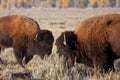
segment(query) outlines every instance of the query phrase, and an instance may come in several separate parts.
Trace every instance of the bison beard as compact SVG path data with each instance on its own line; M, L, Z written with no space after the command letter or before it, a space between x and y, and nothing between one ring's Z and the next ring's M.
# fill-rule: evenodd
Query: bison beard
M25 56L25 62L24 64L26 64L32 59L34 55L38 55L42 58L46 55L50 55L52 51L52 47L54 39L51 31L47 30L40 30L38 23L32 19L25 16L19 15L12 15L8 16L0 17L0 48L7 48L12 47L14 51L16 59L17 59L19 65L20 64L24 69L24 65L23 65L22 61ZM0 58L0 62L3 63L1 59Z
M64 33L68 32L67 33L66 36L66 43L67 43L65 47L63 39L63 33L57 38L56 44L58 52L61 56L61 53L65 57L67 57L73 54L76 55L71 59L75 60L75 56L76 58L78 63L82 63L91 67L94 67L97 71L99 68L101 72L106 72L111 69L113 68L114 60L120 58L120 34L120 14L105 14L107 15L96 16L88 19L79 23L76 28L72 33L67 31L65 31ZM71 45L70 43L69 45L70 41L69 43L70 40L75 42L76 43L71 44L77 47L73 47ZM77 36L77 38L75 39L71 38L74 37ZM67 55L64 55L66 53L66 48L67 50ZM64 52L63 54L61 51L61 49ZM69 35L72 37L67 37ZM69 48L69 51L68 48L69 47L71 47L72 47L72 48ZM72 49L73 48L74 48L74 50ZM76 52L71 52L74 51ZM73 35L70 35L71 34Z

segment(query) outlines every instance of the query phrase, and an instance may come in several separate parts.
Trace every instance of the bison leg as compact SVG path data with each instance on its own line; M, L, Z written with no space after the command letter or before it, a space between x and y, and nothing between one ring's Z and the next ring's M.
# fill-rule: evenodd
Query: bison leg
M101 56L97 57L99 56L94 56L94 58L92 58L94 68L95 72L100 71L102 73L106 72L107 70L108 72L108 69L107 65L108 67L108 62L107 57L109 57L105 54L101 54Z
M3 63L3 62L1 58L0 59L0 63L4 64ZM0 49L0 54L1 52L1 47Z
M15 56L19 65L23 68L25 68L22 62L23 59L26 53L24 52L26 51L18 48L14 48Z
M4 64L1 58L0 59L0 63L3 64Z
M27 64L33 57L33 55L27 55L26 53L25 59L25 63L23 64Z
M4 64L4 63L0 57L0 63L3 64ZM2 50L2 49L0 46L0 54Z

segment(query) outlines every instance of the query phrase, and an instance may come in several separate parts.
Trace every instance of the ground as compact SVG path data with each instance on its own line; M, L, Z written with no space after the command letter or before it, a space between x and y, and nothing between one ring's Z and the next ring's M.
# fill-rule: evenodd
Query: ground
M41 29L47 29L52 31L55 38L56 39L60 34L62 32L66 30L73 30L75 29L75 25L80 21L84 20L90 17L102 14L115 13L119 13L120 15L120 8L82 8L84 9L76 8L64 8L60 9L56 8L40 8L24 9L20 8L22 9L13 9L9 10L5 9L0 9L0 16L3 16L15 14L25 15L32 18L38 22L40 26ZM58 57L56 54L56 47L54 44L53 48L53 52L51 56L49 58L47 57L43 60L41 60L38 56L34 56L34 57L30 62L30 63L25 66L30 70L31 70L31 80L32 78L44 80L78 80L80 79L91 80L91 76L89 77L84 78L85 73L80 72L81 71L86 72L83 70L86 70L84 65L79 65L80 66L78 69L78 65L77 65L71 69L69 70L65 68L62 64L62 59L58 59ZM7 62L7 66L5 67L4 68L1 64L0 67L0 79L8 79L12 80L13 79L12 77L17 71L17 73L22 72L22 68L18 65L17 66L15 58L13 54L13 50L10 48L3 51L2 52L0 56L1 56L1 58ZM109 74L108 78L99 76L100 79L110 80L111 78L114 79L114 77L118 80L120 79L119 73L113 73ZM96 79L96 77L92 75L92 79ZM26 76L25 79L27 79L27 76L25 75ZM114 74L112 77L111 74ZM29 78L28 80L30 79L30 76ZM82 69L79 69L80 68ZM79 75L78 73L79 72Z

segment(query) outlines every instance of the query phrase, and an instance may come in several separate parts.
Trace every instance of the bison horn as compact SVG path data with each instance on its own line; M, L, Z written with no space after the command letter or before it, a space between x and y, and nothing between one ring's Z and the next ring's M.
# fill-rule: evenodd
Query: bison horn
M34 40L37 41L38 41L38 32L35 36Z
M66 42L66 36L64 32L63 36L64 34L64 39L63 44L66 45L67 45Z

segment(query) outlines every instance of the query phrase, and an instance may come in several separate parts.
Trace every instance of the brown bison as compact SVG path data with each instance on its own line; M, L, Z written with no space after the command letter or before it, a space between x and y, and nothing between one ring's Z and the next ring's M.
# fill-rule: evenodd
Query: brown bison
M0 17L0 49L3 48L7 48L12 47L14 51L15 55L16 58L19 64L23 67L24 67L24 66L22 62L24 57L25 57L25 62L24 64L27 64L33 57L33 55L38 55L42 58L46 55L44 54L50 55L52 51L52 47L54 39L51 31L45 30L40 30L38 23L32 19L22 15L12 15L8 16ZM3 63L1 59L0 60Z
M120 14L107 14L105 15L104 15L93 17L81 22L77 25L77 28L73 31L66 31L61 34L57 39L55 44L56 44L58 50L57 51L59 54L64 56L67 60L68 61L71 59L73 63L76 59L76 62L85 64L88 66L93 67L97 70L99 69L106 72L110 69L114 68L113 67L114 60L120 58Z

